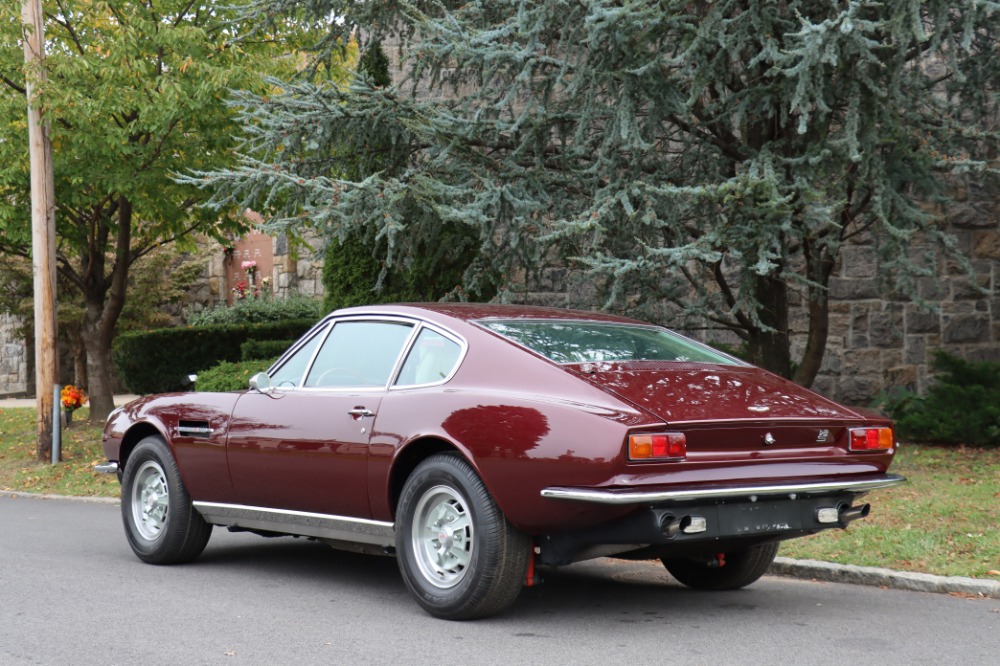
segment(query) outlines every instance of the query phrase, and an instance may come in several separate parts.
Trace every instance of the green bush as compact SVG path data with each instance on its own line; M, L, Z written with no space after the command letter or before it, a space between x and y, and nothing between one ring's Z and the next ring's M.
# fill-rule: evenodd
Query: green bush
M216 392L239 391L247 389L250 377L266 369L277 360L277 356L269 359L262 359L234 362L224 361L198 373L195 390L209 392Z
M232 306L222 305L195 313L188 313L186 318L189 325L196 326L255 323L305 319L317 320L325 314L322 301L299 296L284 299L266 298L249 298L236 301Z
M247 361L260 359L277 358L295 343L295 339L275 340L269 340L251 339L244 342L240 347L242 360Z
M130 392L141 394L157 393L182 390L186 388L188 375L197 373L222 361L241 361L241 345L249 339L264 340L286 340L299 337L317 322L315 318L264 323L222 326L182 327L121 334L113 344L112 358L119 375Z
M896 421L900 437L906 441L991 446L1000 445L1000 364L993 362L970 362L943 352L937 352L932 363L938 382L928 390L926 396L921 397L907 391L897 391L881 399L882 406Z

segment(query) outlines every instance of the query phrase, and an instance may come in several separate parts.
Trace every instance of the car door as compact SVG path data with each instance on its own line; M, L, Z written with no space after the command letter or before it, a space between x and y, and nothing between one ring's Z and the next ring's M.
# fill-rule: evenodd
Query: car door
M370 517L366 476L369 440L383 395L413 331L413 324L402 319L344 319L318 331L270 373L273 391L266 393L251 390L241 397L234 410L227 450L231 477L239 502L244 505L365 518Z

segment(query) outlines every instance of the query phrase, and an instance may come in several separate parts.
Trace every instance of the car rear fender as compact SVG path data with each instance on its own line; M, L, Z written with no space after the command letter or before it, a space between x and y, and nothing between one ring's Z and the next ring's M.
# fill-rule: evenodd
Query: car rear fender
M467 453L458 446L439 437L426 436L414 439L399 449L391 464L386 491L389 511L394 520L397 505L406 481L421 462L437 453L453 453L461 457L475 468L476 466ZM379 515L378 507L373 507L373 515ZM377 479L369 478L370 483L375 483Z

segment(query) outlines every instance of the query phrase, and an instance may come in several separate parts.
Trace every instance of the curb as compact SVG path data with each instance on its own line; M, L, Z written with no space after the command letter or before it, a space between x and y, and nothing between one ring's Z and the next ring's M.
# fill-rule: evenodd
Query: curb
M1000 581L976 579L965 577L950 577L919 573L892 570L884 568L837 564L812 560L797 560L789 558L777 557L769 570L769 574L805 579L883 587L911 591L966 595L985 598L1000 599Z
M14 499L21 498L52 500L59 500L89 503L114 504L119 504L121 499L114 497L82 496L65 496L61 495L33 493L4 490L0 490L0 496Z

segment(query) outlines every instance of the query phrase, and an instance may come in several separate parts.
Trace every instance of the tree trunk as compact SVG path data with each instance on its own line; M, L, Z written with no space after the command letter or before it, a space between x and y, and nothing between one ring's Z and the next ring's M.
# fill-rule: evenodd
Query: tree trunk
M760 322L772 330L765 330L761 327L753 327L748 330L748 351L751 362L786 378L791 377L791 369L788 328L788 310L787 287L779 277L770 276L755 276L754 290L756 299L760 304L759 316Z
M90 391L90 421L104 421L114 408L111 354L111 344L114 338L117 324L125 303L129 269L132 263L131 236L132 209L131 202L123 196L117 200L116 258L109 277L105 277L103 269L104 263L100 248L107 244L92 244L84 293L85 309L82 328L82 337L86 348L88 384Z
M833 257L822 248L817 252L807 243L804 249L808 277L815 283L808 288L808 303L809 325L806 345L801 362L794 373L793 380L802 386L811 387L820 369L824 355L829 332L829 301L828 286L835 262Z
M105 328L102 324L102 304L87 303L82 330L82 336L86 351L86 365L88 381L90 412L90 421L104 421L114 408L113 394L113 383L111 369L111 348L112 336L103 334Z

